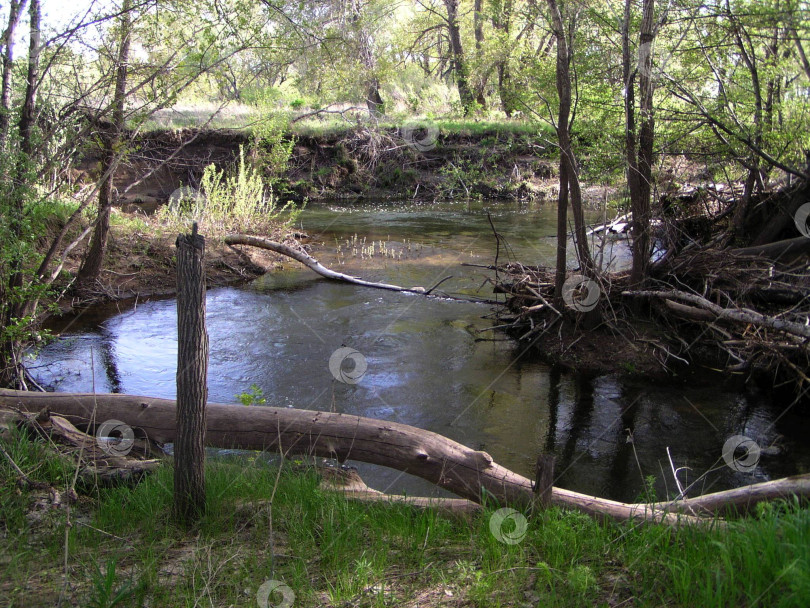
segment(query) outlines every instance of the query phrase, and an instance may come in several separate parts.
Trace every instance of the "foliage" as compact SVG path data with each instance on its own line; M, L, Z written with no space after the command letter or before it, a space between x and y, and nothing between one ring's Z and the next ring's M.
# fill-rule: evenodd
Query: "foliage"
M283 115L267 113L252 128L254 140L251 150L252 161L255 167L268 176L271 184L279 184L285 175L295 144L295 138L289 135L289 123Z
M314 469L263 453L209 458L206 474L208 508L191 544L185 532L171 524L173 468L166 465L134 487L93 488L74 508L74 517L87 523L67 528L71 592L84 598L83 605L191 605L203 595L214 605L248 605L264 580L281 580L294 591L296 607L330 604L399 605L428 598L463 597L470 606L518 605L529 598L532 604L559 606L630 604L649 606L730 606L745 605L804 606L810 597L810 511L793 500L762 505L751 515L720 526L679 528L600 521L583 514L554 508L527 514L526 536L514 546L497 541L490 529L496 504L469 518L449 518L432 509L420 510L407 505L361 503L322 489ZM8 509L1 512L7 527L0 539L0 550L7 560L0 578L12 605L47 605L47 598L61 589L64 570L64 513L51 510L49 522L26 517L34 497L30 491L12 492L17 476L4 457L0 463L1 501L16 500L19 525L9 526ZM1 444L27 475L62 488L72 479L70 464L47 453L46 444L15 435Z
M244 147L240 147L239 160L230 170L219 169L213 164L207 166L201 179L199 192L191 190L185 195L181 196L176 205L168 205L160 209L159 216L163 221L176 222L198 221L210 229L220 230L237 229L243 230L253 226L279 221L292 225L303 210L303 206L296 207L295 203L289 202L279 207L272 183L265 180L259 168L247 160ZM275 147L268 154L271 162L286 163L286 156ZM287 144L282 144L280 148L288 150Z
M249 391L237 394L236 398L241 404L246 406L257 405L264 405L267 401L261 388L255 384L251 384Z
M143 585L137 585L130 581L121 584L117 584L118 578L116 573L117 559L109 558L103 571L94 560L93 565L93 571L91 575L92 584L91 591L86 604L90 608L112 608L130 603L130 599L143 595Z

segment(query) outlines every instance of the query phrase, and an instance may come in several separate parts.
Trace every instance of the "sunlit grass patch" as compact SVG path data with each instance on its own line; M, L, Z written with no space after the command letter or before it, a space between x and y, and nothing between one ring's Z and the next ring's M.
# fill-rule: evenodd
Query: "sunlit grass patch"
M497 504L471 518L453 517L400 504L366 504L320 488L318 474L302 462L280 461L275 455L251 454L210 458L206 470L208 508L200 524L190 531L179 528L171 520L173 477L169 463L134 487L93 488L72 511L74 524L68 531L68 570L70 597L83 605L192 605L203 600L212 605L256 606L256 592L269 580L285 585L295 597L294 606L340 606L439 605L449 600L472 606L609 606L628 602L641 606L805 606L810 598L810 512L793 501L764 506L754 516L717 528L681 528L599 521L587 515L554 508L526 515L525 536L510 545L494 537L490 523ZM12 605L51 606L62 588L66 513L55 510L48 525L32 525L26 516L30 495L23 493L3 505L5 535L0 541L5 567L1 582ZM70 463L54 461L42 444L14 434L3 442L8 454L29 472L60 487L70 483ZM0 465L0 482L7 498L15 477L7 461Z

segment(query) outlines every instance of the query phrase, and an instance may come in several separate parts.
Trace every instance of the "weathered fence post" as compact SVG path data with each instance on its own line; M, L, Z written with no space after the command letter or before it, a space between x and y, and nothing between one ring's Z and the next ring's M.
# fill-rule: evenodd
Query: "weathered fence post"
M555 458L553 455L539 454L536 462L534 491L535 497L535 504L542 509L548 508L551 502L553 487Z
M191 235L179 235L176 241L177 253L177 296L178 340L176 434L174 446L174 518L184 524L194 524L205 510L205 408L208 396L207 385L207 374L209 345L205 322L206 304L205 300L206 288L203 262L205 246L204 236L197 234L197 222L194 222Z

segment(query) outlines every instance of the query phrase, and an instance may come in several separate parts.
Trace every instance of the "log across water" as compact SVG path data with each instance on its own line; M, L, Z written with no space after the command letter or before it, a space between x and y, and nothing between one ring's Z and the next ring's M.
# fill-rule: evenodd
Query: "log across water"
M474 450L441 435L403 424L345 414L284 408L207 404L206 445L217 448L278 451L285 455L307 455L359 461L388 467L420 477L465 498L480 503L486 494L502 505L525 506L533 501L532 481L499 465L485 452ZM726 509L746 510L758 502L790 495L810 498L810 475L802 475L689 499L652 505L623 503L553 487L550 504L576 509L591 515L619 520L651 520L674 524L692 524L707 521L691 514L717 514ZM80 426L112 419L123 421L152 441L167 443L175 440L175 404L173 400L119 394L41 393L0 389L0 405L35 413L46 408Z

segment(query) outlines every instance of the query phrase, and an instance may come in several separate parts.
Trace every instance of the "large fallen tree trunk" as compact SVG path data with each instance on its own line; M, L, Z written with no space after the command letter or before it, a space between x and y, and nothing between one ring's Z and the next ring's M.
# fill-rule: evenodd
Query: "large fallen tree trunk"
M473 450L441 435L403 424L343 414L282 408L208 404L206 445L221 448L278 451L285 455L305 455L335 458L342 462L349 459L393 468L425 479L460 496L481 503L485 496L502 504L527 505L534 499L531 480L500 466L485 452ZM175 435L175 402L171 400L116 394L38 393L0 389L0 405L35 413L47 407L78 426L87 426L90 421L120 420L131 426L139 434L159 443L173 442ZM694 512L721 513L726 507L742 511L763 500L793 494L810 497L810 475L790 478L790 482L771 482L676 502L655 505L622 503L554 487L550 504L579 510L591 515L619 520L639 519L674 524L693 524L707 521L689 514Z

